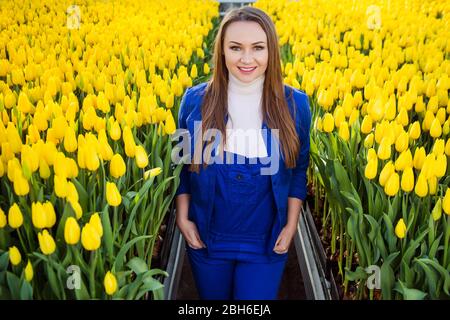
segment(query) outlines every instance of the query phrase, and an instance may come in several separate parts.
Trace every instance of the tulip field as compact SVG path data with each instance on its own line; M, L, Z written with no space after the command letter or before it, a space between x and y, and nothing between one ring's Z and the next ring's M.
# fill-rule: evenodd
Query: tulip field
M309 175L313 190L313 208L320 219L324 237L329 242L331 259L336 261L346 297L361 299L450 299L450 182L448 158L450 154L450 101L448 97L450 85L450 3L446 1L319 1L280 1L258 1L256 6L270 13L276 22L283 57L285 82L306 92L310 98L314 124L311 133L311 165ZM375 280L369 283L371 274Z
M162 299L162 285L156 277L167 273L151 266L161 224L171 204L178 183L177 178L181 167L172 167L170 156L172 148L170 136L176 129L177 107L185 90L210 71L204 63L206 45L218 14L218 3L190 1L76 1L76 8L69 1L48 1L0 2L0 143L1 147L0 176L0 298L21 299L139 299L152 294L151 298Z
M0 1L0 299L163 299L161 278L168 273L152 264L159 244L161 226L172 204L181 167L170 162L173 143L170 135L175 132L179 104L186 88L207 80L213 68L210 60L214 33L219 23L219 3L213 0L123 1ZM449 1L391 0L311 0L307 1L259 0L253 5L270 14L277 28L285 83L308 93L313 118L308 201L315 215L330 261L335 263L342 295L351 299L450 299L450 163L450 5Z

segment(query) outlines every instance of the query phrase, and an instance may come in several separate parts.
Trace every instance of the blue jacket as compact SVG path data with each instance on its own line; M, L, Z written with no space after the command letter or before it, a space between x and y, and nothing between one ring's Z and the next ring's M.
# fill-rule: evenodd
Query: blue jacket
M275 174L271 175L272 188L277 209L277 218L273 225L267 251L269 255L279 255L272 250L281 231L287 222L287 211L288 197L294 197L302 200L306 199L307 170L309 162L311 114L307 94L288 85L284 85L285 96L292 116L295 108L295 123L300 142L300 150L298 155L296 168L290 169L286 168L282 156L278 157L278 169ZM215 189L215 166L208 165L205 169L201 164L199 174L188 171L188 164L184 164L180 176L180 183L175 195L186 193L191 195L188 216L189 220L195 222L200 236L208 248L208 240L210 220L212 214ZM187 89L181 101L178 117L178 128L188 130L190 137L194 137L195 122L202 120L201 107L207 83L205 82ZM270 129L264 121L262 128L268 130L268 141L274 141ZM190 148L192 156L194 149L194 139L189 139ZM281 155L281 147L277 144L279 155Z

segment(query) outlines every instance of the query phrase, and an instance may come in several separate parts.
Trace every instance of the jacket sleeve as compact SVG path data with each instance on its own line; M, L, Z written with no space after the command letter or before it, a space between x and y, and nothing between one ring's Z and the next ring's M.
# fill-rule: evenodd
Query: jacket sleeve
M299 120L296 121L296 124L299 121L299 127L298 132L300 140L300 148L298 156L291 180L289 192L288 196L297 198L301 200L305 200L307 195L307 170L309 165L310 153L310 137L311 115L308 96L304 93L298 90L294 90L294 99L297 106L296 110L297 114L296 116Z
M186 120L190 112L189 100L188 96L191 88L188 88L185 92L180 103L179 111L178 116L178 129L187 129ZM180 183L174 196L181 194L190 194L190 186L189 177L190 173L188 169L189 164L184 164L180 173Z

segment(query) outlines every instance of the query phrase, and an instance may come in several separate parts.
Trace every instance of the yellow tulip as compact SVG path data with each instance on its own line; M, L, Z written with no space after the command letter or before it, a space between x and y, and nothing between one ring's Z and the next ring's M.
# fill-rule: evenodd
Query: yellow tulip
M33 278L34 274L33 267L29 259L28 262L25 268L24 272L25 276L25 280L29 282L31 282Z
M17 265L21 262L21 256L20 252L16 246L13 246L9 248L9 259L12 265L16 266Z
M400 153L404 151L408 148L409 143L409 139L408 132L407 134L404 130L398 137L395 143L395 147L396 151Z
M403 239L406 235L406 233L407 229L403 219L401 218L398 222L395 228L395 232L396 236L400 239Z
M349 139L350 134L348 124L346 121L342 121L340 124L339 129L339 135L344 141L348 141Z
M67 195L68 190L67 184L67 180L65 177L61 177L57 175L55 175L54 178L54 189L56 196L60 197L61 198L65 198Z
M96 230L100 237L103 236L103 230L102 223L100 218L99 213L95 213L91 215L89 222Z
M67 184L67 192L66 199L69 200L69 199L73 202L77 202L79 201L79 197L78 192L74 184L70 181L68 181Z
M175 122L172 114L169 109L165 122L164 128L166 133L167 134L171 135L172 134L175 132L176 128Z
M434 116L433 112L432 112L429 110L427 110L425 114L425 117L422 122L422 130L425 131L429 131L434 120L435 119Z
M48 255L52 254L55 251L56 247L55 242L53 238L46 229L41 232L38 233L38 239L40 247L41 250L43 254Z
M412 166L413 164L412 154L408 148L406 151L402 152L395 162L395 169L398 171L403 171L405 167Z
M72 208L75 213L76 220L81 218L83 213L82 210L81 206L80 206L79 202L74 201L72 198L69 198L68 200Z
M333 115L335 123L336 128L339 128L342 122L345 121L345 114L343 109L341 106L337 106L335 110Z
M409 166L405 168L402 174L401 185L402 190L406 192L411 192L414 188L415 183L414 182L414 175L412 167Z
M436 221L440 219L442 215L442 203L441 198L439 198L434 207L431 213L434 221Z
M437 138L441 136L442 132L441 124L437 118L434 118L431 124L430 130L430 134L433 138Z
M437 191L438 180L436 176L431 176L428 180L428 193L431 195L435 195Z
M425 161L426 155L424 147L418 147L420 148L416 148L413 161L414 168L418 170L421 170Z
M14 203L10 208L8 212L8 222L10 227L16 229L20 227L23 223L23 217L22 213L20 209L16 203Z
M372 124L372 119L370 115L366 115L363 119L361 126L361 132L365 134L367 134L371 132L372 130L373 122Z
M400 182L399 175L395 172L391 174L384 187L384 190L387 195L391 196L395 196L397 193L399 189Z
M18 107L20 111L26 114L26 113L30 113L33 109L33 106L29 100L27 95L22 91L21 91L19 95L18 102Z
M203 71L205 75L209 74L210 70L210 68L207 62L206 64L205 62L204 66Z
M444 154L445 150L444 140L442 139L436 139L433 146L432 151L433 154L437 156Z
M448 156L450 156L450 138L448 139L447 140L445 147L445 154Z
M22 172L22 170L18 169L15 170L14 179L14 192L19 196L24 196L28 194L29 192L29 185Z
M428 185L427 180L422 173L418 176L415 188L415 193L420 197L425 197L428 193Z
M148 164L148 157L146 152L143 146L141 145L137 145L135 151L135 157L136 165L140 168L145 168Z
M112 140L117 141L121 138L121 130L118 122L114 120L111 126L110 132L110 136Z
M43 207L41 203L37 202L38 203L34 202L32 204L32 222L35 228L42 229L47 226L47 222L46 220L47 216Z
M195 78L198 76L197 67L194 63L192 67L191 66L190 77L194 79Z
M84 248L89 251L93 251L98 249L100 247L101 243L101 238L94 226L93 226L89 223L88 223L82 228L81 235L81 242Z
M67 152L73 152L77 150L77 140L75 134L75 130L70 126L66 129L64 137L64 147Z
M380 173L379 180L380 185L384 187L390 176L395 172L395 168L393 163L394 162L390 161L388 162L387 162Z
M126 170L126 166L124 161L121 155L119 154L115 154L112 158L109 166L110 170L110 174L115 178L119 178L125 174Z
M46 201L46 202L42 204L42 208L44 209L46 217L46 226L47 228L51 228L55 225L56 221L56 214L53 205L50 201Z
M334 129L334 120L333 115L329 113L325 113L325 114L322 119L322 121L323 131L329 133L333 131Z
M370 180L376 177L377 174L378 160L376 157L375 159L371 159L368 163L365 169L365 177Z
M444 211L447 215L450 215L450 188L447 187L447 189L442 203L442 207Z
M375 134L371 133L369 135L368 134L364 140L364 146L367 148L372 148L374 141L374 135Z
M378 148L377 154L379 158L379 159L384 160L389 159L391 155L391 146L387 137L383 137L380 144Z
M115 206L119 206L122 201L121 195L118 190L116 184L112 182L106 182L106 195L107 201L109 205L115 207Z
M157 176L162 172L162 169L160 167L156 167L156 168L151 169L144 172L144 179L147 180L149 178Z
M409 121L409 119L407 111L405 108L400 108L400 110L397 116L396 121L396 122L400 124L404 127L408 125Z
M76 219L72 217L68 217L65 223L64 236L65 242L68 244L73 245L78 243L80 238L80 228Z
M7 219L6 215L2 209L0 207L0 229L5 227L7 223Z
M434 167L434 174L439 178L443 177L445 175L447 167L447 156L444 154L440 154L442 155L437 156Z
M105 292L109 295L113 295L117 290L118 285L117 282L116 277L109 271L108 271L105 276L104 281Z

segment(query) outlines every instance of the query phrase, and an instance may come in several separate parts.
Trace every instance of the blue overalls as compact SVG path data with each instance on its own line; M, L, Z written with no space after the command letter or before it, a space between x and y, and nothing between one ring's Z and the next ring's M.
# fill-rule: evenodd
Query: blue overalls
M281 254L275 259L270 260L266 253L270 235L276 212L276 208L272 188L270 176L261 174L261 170L267 163L264 158L249 158L224 151L224 164L213 164L216 168L216 182L213 214L209 231L209 256L205 249L194 249L186 246L193 273L201 299L221 299L226 300L259 299L263 300L276 299L287 256L287 254ZM233 161L231 165L229 160Z

